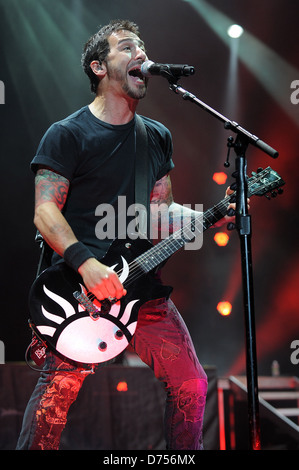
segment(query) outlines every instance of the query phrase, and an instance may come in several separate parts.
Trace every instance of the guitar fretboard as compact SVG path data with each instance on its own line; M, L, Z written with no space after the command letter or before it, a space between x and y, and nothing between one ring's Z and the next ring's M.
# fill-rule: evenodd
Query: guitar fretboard
M156 267L165 261L186 244L191 242L199 235L214 224L223 217L225 216L229 202L229 198L226 198L219 203L205 212L189 218L188 222L183 224L183 226L168 237L164 239L160 242L135 259L135 263L139 265L140 269L145 273L149 272ZM183 222L186 221L187 217L182 219Z
M136 258L130 265L130 273L127 279L126 284L133 282L139 276L149 272L161 264L169 258L186 244L191 242L200 234L213 225L226 215L228 205L235 201L235 192L233 194L225 198L211 208L204 212L189 218L190 222L186 223L178 230ZM248 180L248 198L255 194L260 195L264 195L269 191L284 184L284 182L276 172L268 167Z

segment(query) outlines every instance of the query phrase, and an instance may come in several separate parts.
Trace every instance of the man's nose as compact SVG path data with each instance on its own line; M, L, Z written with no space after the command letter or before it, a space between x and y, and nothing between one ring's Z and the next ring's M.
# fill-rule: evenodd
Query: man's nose
M138 59L142 59L140 60L144 61L148 59L147 55L143 49L144 48L138 47L136 49L136 57L134 58Z

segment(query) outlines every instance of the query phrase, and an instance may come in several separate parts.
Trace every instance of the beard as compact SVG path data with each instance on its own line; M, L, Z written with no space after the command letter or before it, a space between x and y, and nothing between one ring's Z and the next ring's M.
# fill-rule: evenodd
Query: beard
M128 83L124 83L122 87L123 91L130 97L137 100L142 99L145 97L147 89L147 87L144 83L144 85L140 85L137 87L133 87L127 82Z
M143 98L146 96L148 79L146 77L143 81L143 83L136 83L132 76L132 78L124 71L110 65L106 62L107 70L107 74L109 79L113 79L121 83L122 90L131 98L138 100Z

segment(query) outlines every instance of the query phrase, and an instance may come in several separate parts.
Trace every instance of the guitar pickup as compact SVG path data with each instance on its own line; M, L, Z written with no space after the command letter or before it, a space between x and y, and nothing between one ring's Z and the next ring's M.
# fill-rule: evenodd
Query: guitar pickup
M115 299L111 300L107 299L100 301L101 307L99 310L88 297L87 295L81 292L77 291L76 290L73 294L73 295L78 302L82 307L88 311L92 319L95 320L101 315L109 313L109 312L111 308L111 304L115 302L117 300Z
M76 290L73 294L74 297L83 308L88 311L92 319L95 320L100 316L101 312L84 293L81 293L77 291Z

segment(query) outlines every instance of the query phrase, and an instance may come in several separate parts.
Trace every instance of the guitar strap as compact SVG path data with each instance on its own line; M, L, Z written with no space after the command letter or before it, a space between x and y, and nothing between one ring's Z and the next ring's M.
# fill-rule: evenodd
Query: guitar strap
M136 134L135 139L136 143L135 162L135 194L136 216L139 223L138 229L141 234L145 236L147 235L147 228L149 228L150 218L149 204L148 183L148 135L143 121L140 116L136 114ZM38 230L36 233L35 241L40 244L41 251L37 270L36 277L40 274L43 269L45 269L51 265L51 258L53 251L47 244Z
M148 157L148 135L142 118L136 114L136 134L135 138L136 142L135 165L135 212L138 223L138 230L141 235L148 237L150 230L150 197L148 185L149 158Z
M45 269L51 266L51 259L53 252L53 251L45 241L39 231L37 229L35 237L35 243L39 243L40 249L40 254L37 268L36 277L38 277L41 272Z

